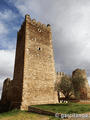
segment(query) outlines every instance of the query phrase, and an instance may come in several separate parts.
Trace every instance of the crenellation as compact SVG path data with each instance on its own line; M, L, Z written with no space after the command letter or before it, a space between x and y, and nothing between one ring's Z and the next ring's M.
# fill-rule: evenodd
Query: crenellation
M37 23L35 19L32 19L31 22L31 24L36 25Z
M66 74L63 72L57 72L57 76L64 76Z
M50 24L47 24L47 27L46 25L41 23L42 22L37 22L36 19L31 19L29 15L26 15L25 20L25 22L27 22L32 25L36 27L38 28L36 29L41 29L41 31L46 31L50 32L51 31L51 27Z
M47 27L50 32L51 30L51 25L49 24L47 24Z
M44 24L42 24L41 27L43 30L47 30L47 26Z
M26 14L25 17L25 23L26 21L29 22L31 21L30 15Z
M38 21L36 26L38 27L41 26L41 22Z

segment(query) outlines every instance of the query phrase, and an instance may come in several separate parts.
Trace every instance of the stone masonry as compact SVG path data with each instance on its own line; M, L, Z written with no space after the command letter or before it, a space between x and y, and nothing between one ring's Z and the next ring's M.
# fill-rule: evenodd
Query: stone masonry
M81 99L90 99L90 88L87 78L86 71L78 68L79 69L75 69L72 73L72 77L76 76L78 74L82 76L85 80L85 82L84 86L81 90ZM59 81L60 83L62 76L63 78L66 74L63 72L57 72L56 75L56 81L57 85ZM60 97L64 97L63 93L61 91L60 93ZM67 74L67 76L68 76L68 75Z
M56 75L54 63L53 49L52 42L51 26L48 24L47 26L36 21L34 18L32 21L29 15L25 15L25 20L22 25L17 35L17 39L16 54L15 63L14 74L12 82L8 81L4 82L3 90L4 89L2 96L2 101L5 102L9 101L10 103L10 108L19 108L22 110L27 110L29 105L44 104L50 104L57 103L57 97L55 93L54 84L56 79ZM5 85L7 88L6 92L5 90ZM10 83L7 87L7 82ZM4 93L6 97L4 100Z
M61 79L65 74L62 72L55 72L54 57L53 53L52 38L51 27L48 23L47 27L45 24L41 24L40 22L36 22L36 21L34 18L32 21L29 15L26 15L23 23L21 26L21 28L17 34L17 41L16 52L15 63L13 79L14 80L6 79L4 82L1 100L1 103L5 105L8 104L9 104L9 109L16 108L18 108L22 110L27 110L30 105L45 104L53 104L58 102L58 98L57 93L55 90L55 83L61 80ZM76 72L80 71L80 72L86 80L85 86L87 93L88 98L90 98L90 88L88 84L88 82L86 78L86 72L83 70L78 70L78 69L74 71L72 75L73 77L76 73ZM61 97L65 96L62 93L61 92Z
M85 69L77 69L72 72L72 77L76 76L78 74L82 76L85 80L85 82L84 87L80 90L81 92L81 98L84 99L90 99L90 87L88 82L86 73Z

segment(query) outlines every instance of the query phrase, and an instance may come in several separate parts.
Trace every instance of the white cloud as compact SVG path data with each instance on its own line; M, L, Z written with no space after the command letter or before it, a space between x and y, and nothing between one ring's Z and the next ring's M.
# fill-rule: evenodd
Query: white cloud
M11 29L10 26L8 28L8 23L9 23L13 20L17 18L18 15L17 15L10 10L5 9L4 11L0 11L0 35L4 36L9 33Z
M53 41L55 57L56 64L56 68L59 70L69 73L71 73L74 69L79 68L86 69L87 71L88 76L90 76L90 53L89 55L90 47L90 0L56 0L26 0L28 1L22 0L10 0L8 1L12 2L19 11L19 13L23 16L28 13L29 14L34 17L38 20L42 21L42 23L50 23L52 26ZM61 68L57 67L57 65L60 65Z
M8 21L12 21L10 20L16 19L17 15L13 12L10 10L5 9L4 11L0 11L0 20Z
M12 10L6 9L2 11L0 11L0 48L2 49L6 48L4 49L11 49L15 48L16 45L12 43L15 43L16 42L16 38L12 37L13 36L17 33L14 33L12 32L18 30L18 26L16 26L13 22L18 19L18 14L15 14Z
M15 50L10 51L8 50L0 50L0 93L1 93L3 82L5 79L10 77L12 79L13 76L14 64Z
M42 0L33 0L35 1L31 0L26 0L28 1L22 0L12 0L14 1L10 0L8 1L12 3L15 5L15 6L19 11L22 16L26 16L24 15L28 13L29 15L31 12L32 11L34 13L38 13L39 12L40 14L41 9L39 5L40 5L40 1ZM32 9L32 8L33 8L34 9Z
M90 76L88 77L87 77L89 85L90 87Z
M69 1L63 0L57 0L59 1L53 0L26 0L28 1L22 0L8 0L12 2L19 11L22 16L23 16L27 13L43 22L44 23L50 23L52 26L53 37L53 41L55 57L56 64L60 64L61 67L60 70L70 73L75 69L78 67L79 68L85 68L88 72L88 77L90 74L90 57L89 53L90 49L90 0L67 0Z
M14 67L14 58L15 50L12 49L14 49L16 45L12 43L15 43L16 39L17 38L13 39L15 38L11 38L9 37L13 35L10 35L10 32L18 28L16 27L18 26L14 26L11 28L12 27L8 25L12 24L13 21L17 19L15 18L18 18L18 15L13 12L12 10L6 9L2 11L0 11L0 48L4 50L0 50L0 95L1 93L3 82L7 77L10 77L12 79ZM5 48L6 50L3 49Z
M7 33L8 34L9 31L5 24L1 21L0 22L0 38L3 34L4 37Z
M4 49L11 49L15 48L16 45L12 44L15 43L16 39L17 38L12 38L12 39L9 37L7 36L9 35L11 30L10 31L10 27L9 29L6 24L1 21L0 22L0 48L2 49L6 48Z
M7 77L12 75L14 62L14 55L15 51L13 49L12 51L6 50L0 50L0 76L8 75L7 76Z

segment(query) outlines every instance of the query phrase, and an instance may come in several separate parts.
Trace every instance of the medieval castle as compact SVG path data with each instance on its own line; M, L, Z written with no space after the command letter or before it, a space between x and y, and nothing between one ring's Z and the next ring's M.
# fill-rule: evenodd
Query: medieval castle
M52 43L52 39L51 26L48 24L47 26L36 21L34 18L32 21L29 15L26 15L23 24L22 23L21 28L19 31L17 35L17 39L16 54L14 71L13 80L7 79L4 82L2 96L1 100L3 104L10 103L10 108L19 108L22 110L27 110L28 108L28 106L38 104L50 104L57 103L58 101L57 94L54 88L55 82L59 79L65 74L61 72L56 73L55 68L54 61L53 48ZM86 75L85 71L84 70L84 75ZM86 83L88 87L88 83L86 81Z

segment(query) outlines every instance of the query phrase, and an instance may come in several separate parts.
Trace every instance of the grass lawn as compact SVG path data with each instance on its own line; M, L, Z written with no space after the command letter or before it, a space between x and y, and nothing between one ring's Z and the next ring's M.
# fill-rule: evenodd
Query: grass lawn
M59 113L65 113L69 114L72 113L76 113L80 114L81 113L90 112L90 104L85 104L73 103L69 103L67 104L52 104L48 105L50 104L46 105L34 105L34 107L36 107L50 111L53 111Z
M31 113L24 111L16 110L12 110L14 111L10 111L5 113L0 113L0 120L61 120L59 119L54 117L48 116L37 114Z
M66 114L76 113L80 114L81 113L90 112L90 104L84 104L70 103L68 104L57 104L43 105L34 105L34 107L36 107L50 111L53 111L57 113L65 113L63 114L68 113ZM14 110L12 111L11 111L4 113L0 113L0 120L60 120L60 118L57 118L43 115L32 113L26 111Z

